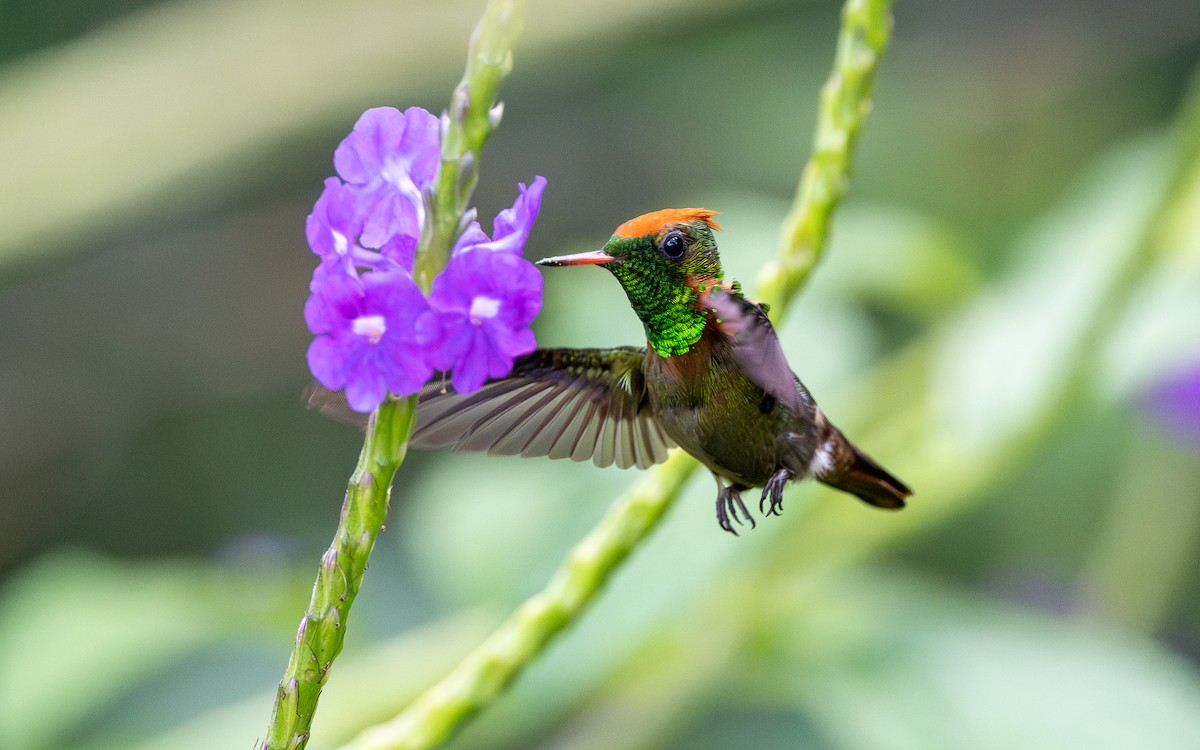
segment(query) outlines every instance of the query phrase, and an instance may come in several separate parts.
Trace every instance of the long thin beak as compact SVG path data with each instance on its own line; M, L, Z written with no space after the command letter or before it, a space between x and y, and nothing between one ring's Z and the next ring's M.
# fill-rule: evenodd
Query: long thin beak
M606 264L615 261L616 258L600 250L588 252L546 258L536 261L536 265L552 267L591 264Z

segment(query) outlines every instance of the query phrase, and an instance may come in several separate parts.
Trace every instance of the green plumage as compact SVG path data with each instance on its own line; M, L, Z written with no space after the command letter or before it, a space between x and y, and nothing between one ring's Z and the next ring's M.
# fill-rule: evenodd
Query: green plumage
M696 308L697 293L684 283L688 273L720 274L719 263L715 269L702 267L699 263L693 270L671 263L658 254L638 252L636 247L643 239L614 237L606 247L610 254L619 255L629 260L609 268L621 283L633 309L644 325L648 344L657 354L664 357L685 354L699 341L707 324L707 312ZM706 229L710 246L715 249L711 231Z

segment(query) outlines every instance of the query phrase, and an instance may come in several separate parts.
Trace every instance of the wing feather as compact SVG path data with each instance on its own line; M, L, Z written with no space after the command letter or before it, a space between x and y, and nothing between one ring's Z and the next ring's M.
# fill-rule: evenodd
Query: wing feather
M555 413L546 407L565 391L547 386L542 391L502 412L472 430L470 434L455 446L458 451L486 451L495 455L519 455L538 434L546 419Z
M658 423L647 395L643 371L644 350L627 347L615 349L541 349L518 359L510 376L486 382L476 393L461 395L440 380L423 389L418 400L417 423L409 444L419 449L452 446L455 451L476 451L502 455L543 456L592 461L599 466L646 467L663 460L672 444Z
M421 449L451 448L456 451L593 461L596 465L645 468L665 460L674 444L656 418L647 393L643 370L645 349L626 347L611 349L541 349L517 359L511 375L486 382L477 392L459 395L444 375L439 374L418 393L417 421L408 445ZM306 393L307 404L340 421L366 425L367 416L349 410L343 396L313 383Z
M606 407L598 403L592 402L589 407L585 421L581 424L579 434L574 444L570 458L575 461L583 461L592 460L598 445L600 433L604 424Z
M767 393L773 396L797 413L802 413L805 407L802 387L790 367L770 321L762 307L740 295L730 293L718 287L713 289L704 296L703 303L716 311L719 320L718 327L732 339L734 356L740 364L740 369Z
M568 425L583 399L572 399L572 392L568 389L564 389L554 395L554 400L546 405L545 409L550 418L540 426L534 423L533 436L520 451L523 457L551 456L555 445Z

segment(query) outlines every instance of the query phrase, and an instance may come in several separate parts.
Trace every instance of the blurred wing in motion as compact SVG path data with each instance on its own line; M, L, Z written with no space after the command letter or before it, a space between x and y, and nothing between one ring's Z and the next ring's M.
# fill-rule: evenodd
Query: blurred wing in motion
M647 396L643 372L644 349L625 347L613 349L540 349L517 359L509 376L489 381L473 394L458 394L447 379L437 375L419 393L416 425L409 445L420 449L451 448L456 451L593 461L598 466L647 467L664 460L674 443L666 436L654 415ZM335 419L365 426L367 416L349 411L341 395L313 384L305 395L308 404Z
M718 329L729 337L733 345L732 352L742 372L764 391L786 405L796 414L806 413L803 402L812 400L791 370L770 320L762 307L740 295L730 293L720 288L715 288L701 297L701 304L714 310L719 320Z
M499 455L544 456L557 459L592 460L597 466L646 467L664 460L673 442L666 436L653 413L647 397L643 373L644 350L629 347L613 349L541 349L517 359L511 375L485 383L479 391L465 395L455 393L450 385L435 378L420 392L416 426L410 444L418 448L452 447L455 451L486 452Z

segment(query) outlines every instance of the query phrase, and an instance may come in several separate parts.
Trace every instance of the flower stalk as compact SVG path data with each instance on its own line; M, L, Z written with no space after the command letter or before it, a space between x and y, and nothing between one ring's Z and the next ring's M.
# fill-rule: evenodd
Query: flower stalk
M348 484L335 538L321 559L309 606L298 628L295 646L278 689L266 737L260 746L263 750L298 750L306 745L319 696L334 660L343 647L345 627L351 607L358 593L371 551L387 515L392 480L406 453L406 443L415 421L415 398L386 400L373 414L368 424L365 443L356 468Z
M419 244L413 274L421 288L428 291L436 274L445 266L456 239L473 217L469 202L478 180L480 155L487 140L499 124L503 107L497 102L499 82L510 72L512 65L512 49L521 30L524 0L491 0L472 34L464 77L453 93L450 107L441 122L441 154L439 171L429 192L427 226Z
M522 604L506 622L453 670L394 719L367 729L341 750L414 750L432 747L448 738L468 719L497 698L522 669L530 664L550 641L574 621L624 559L654 530L698 464L693 458L676 449L665 463L651 470L617 500L595 528L575 546L545 588ZM854 145L870 110L876 70L891 33L891 0L848 0L844 6L833 70L822 91L813 153L803 173L793 208L786 221L780 253L758 276L759 296L772 304L776 316L804 284L827 244L830 217L848 188Z
M827 244L832 214L848 191L852 167L851 163L858 136L871 111L876 71L890 39L892 23L891 0L847 0L843 7L832 73L822 87L812 153L804 169L790 210L783 223L779 255L762 268L757 279L757 297L770 305L772 320L780 321L788 304L801 289L818 262Z
M414 189L421 156L411 144L420 141L421 112L368 112L334 157L345 184L332 177L308 222L309 242L322 261L315 274L306 318L320 342L308 358L319 380L346 383L348 405L377 404L367 423L364 446L346 492L334 540L321 559L310 602L298 629L295 645L278 688L262 750L301 750L308 742L320 692L342 647L350 610L359 591L373 545L386 520L393 479L406 454L416 415L416 397L380 396L402 376L411 376L401 368L386 383L380 374L344 373L345 363L364 359L345 356L352 348L372 353L384 366L399 361L378 348L379 341L397 331L396 318L412 318L425 298L408 294L403 309L396 302L404 281L438 300L434 280L446 265L461 233L474 258L505 266L510 275L519 273L520 251L536 214L544 179L539 178L528 191L521 185L521 197L490 239L473 222L474 212L467 208L478 177L478 158L489 135L499 123L498 83L511 67L511 48L519 30L519 0L493 0L472 37L466 75L454 95L450 111L440 122L440 158L434 180L421 193L425 213L416 247L411 280L405 270L405 225L389 225L406 217L378 210L379 205L406 207L405 193ZM408 160L407 185L379 181L378 168L398 133L403 134L400 156ZM437 352L446 360L437 366L455 365L456 384L462 368L475 380L485 376L467 354ZM536 303L528 291L521 301L530 320L540 306L540 276L536 278ZM417 363L425 354L409 350L401 362ZM453 326L453 309L446 309L439 326ZM524 317L502 322L518 330L529 323ZM463 291L448 281L442 297ZM442 336L446 341L460 341L463 336ZM379 303L370 294L379 288ZM390 191L399 188L400 202Z

